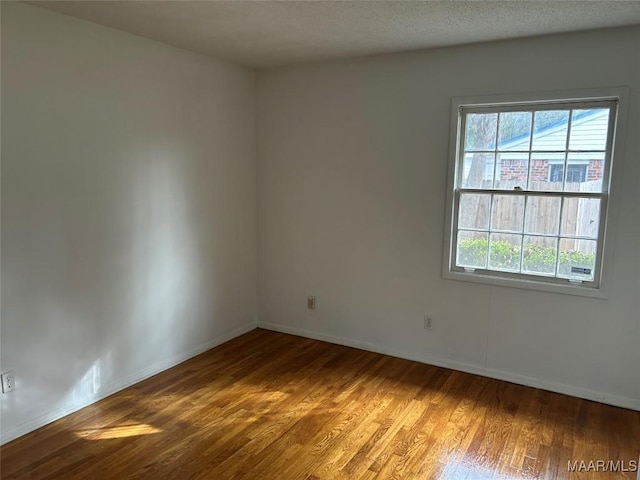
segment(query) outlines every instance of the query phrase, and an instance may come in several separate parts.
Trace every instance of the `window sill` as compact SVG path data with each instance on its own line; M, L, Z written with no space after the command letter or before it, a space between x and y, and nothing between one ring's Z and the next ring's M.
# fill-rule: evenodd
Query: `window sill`
M515 288L552 293L604 299L609 297L602 287L596 288L567 283L568 284L552 283L527 279L507 278L473 272L469 272L451 271L446 268L443 272L443 278L450 280L462 281L513 288Z

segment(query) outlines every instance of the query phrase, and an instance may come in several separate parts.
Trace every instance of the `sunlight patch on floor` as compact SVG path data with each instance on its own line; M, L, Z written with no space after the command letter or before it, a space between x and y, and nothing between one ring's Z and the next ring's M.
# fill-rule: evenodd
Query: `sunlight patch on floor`
M79 437L88 440L99 440L121 438L153 434L162 432L162 430L146 424L136 424L132 425L128 425L80 430L74 433Z

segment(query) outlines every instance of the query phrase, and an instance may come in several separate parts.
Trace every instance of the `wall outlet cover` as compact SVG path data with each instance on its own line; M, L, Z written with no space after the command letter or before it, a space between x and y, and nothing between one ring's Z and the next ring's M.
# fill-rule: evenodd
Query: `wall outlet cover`
M2 393L7 393L15 389L15 371L9 371L1 374L2 384Z

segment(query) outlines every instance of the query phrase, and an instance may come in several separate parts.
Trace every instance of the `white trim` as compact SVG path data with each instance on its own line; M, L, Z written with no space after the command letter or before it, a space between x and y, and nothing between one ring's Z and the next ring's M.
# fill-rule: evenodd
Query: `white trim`
M357 341L347 338L305 329L267 322L258 322L258 328L309 338L405 359L421 363L450 369L531 387L619 407L640 411L640 400L628 397L613 395L585 388L536 378L501 370L484 367L478 365L403 351L373 343Z
M4 444L88 406L135 384L175 366L187 360L250 331L257 327L257 323L250 323L219 336L210 341L188 351L177 355L110 383L100 388L99 392L72 405L66 405L41 415L19 425L2 432L0 436L0 446Z
M571 161L570 166L576 165L579 166L588 166L588 164L593 160L589 159L578 159L580 160L575 160ZM547 159L548 165L560 165L564 162L563 161L559 159L549 159L548 161ZM575 152L571 152L569 153L573 153ZM596 153L600 153L602 152L598 152ZM598 160L600 159L596 159L594 160Z
M477 106L482 110L482 106L489 107L493 107L497 105L504 105L505 109L520 110L520 106L525 106L542 102L548 102L550 105L546 108L551 109L555 108L554 103L565 103L572 102L575 104L572 108L579 108L582 106L591 106L591 101L599 101L603 98L619 98L622 96L628 96L628 87L624 86L616 87L602 87L554 91L528 92L508 94L493 94L477 96L454 97L454 99L459 101L461 105L470 105ZM546 107L536 106L536 110L544 109Z
M547 282L535 280L529 277L525 278L523 273L514 275L522 275L522 278L507 278L506 276L484 275L477 270L473 271L448 271L443 273L443 278L449 280L456 280L512 288L517 288L545 292L604 299L608 298L607 292L600 288L585 287L564 278L547 277L551 280L555 280L555 282L547 281ZM545 277L538 275L535 277L544 280ZM498 272L501 273L510 273L508 272Z

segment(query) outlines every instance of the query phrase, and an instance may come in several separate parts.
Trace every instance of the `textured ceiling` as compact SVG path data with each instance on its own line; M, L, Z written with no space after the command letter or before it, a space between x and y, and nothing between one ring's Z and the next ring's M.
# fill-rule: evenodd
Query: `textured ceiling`
M197 52L253 67L265 67L335 58L456 45L510 38L634 24L640 24L640 1L476 1L183 1L38 1L29 3Z

